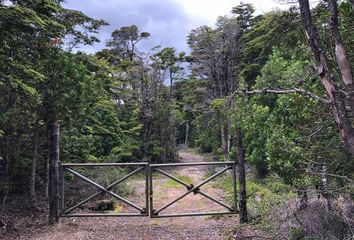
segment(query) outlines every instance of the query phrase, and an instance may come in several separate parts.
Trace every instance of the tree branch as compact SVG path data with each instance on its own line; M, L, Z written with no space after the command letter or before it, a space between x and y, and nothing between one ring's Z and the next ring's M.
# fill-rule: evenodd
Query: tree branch
M228 98L225 105L229 105L232 101L237 95L245 95L249 96L259 94L289 94L294 93L309 97L310 98L315 99L322 102L327 104L330 103L330 100L326 99L315 94L309 91L299 88L293 87L295 88L266 88L255 90L253 90L239 89L233 92Z
M349 178L346 176L339 175L330 173L325 173L326 177L327 176L339 178L343 179L349 182L354 183L354 180L350 178ZM309 174L318 175L322 176L324 173L314 172L310 171Z

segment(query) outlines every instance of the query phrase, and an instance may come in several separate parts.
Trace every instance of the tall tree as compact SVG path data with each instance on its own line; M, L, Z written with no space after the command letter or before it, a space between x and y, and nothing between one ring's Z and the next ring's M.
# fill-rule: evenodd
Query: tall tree
M318 65L317 70L318 75L324 87L329 98L332 110L333 116L336 122L344 143L351 154L354 155L354 131L352 125L346 106L346 98L350 101L348 105L352 108L352 98L353 94L352 90L353 86L353 81L350 66L347 58L345 49L341 42L338 30L338 26L337 5L335 1L330 1L331 17L331 34L334 39L336 51L337 63L340 68L342 76L342 80L345 86L344 90L339 89L337 81L334 78L334 71L328 59L328 55L322 45L318 31L316 26L314 25L308 0L299 0L301 18L304 29L305 29L306 37L311 48L315 59Z
M9 190L19 190L20 182L27 176L31 176L30 192L33 198L35 190L37 162L45 157L39 154L38 149L46 139L43 128L47 120L53 119L55 110L51 109L46 109L45 96L48 93L53 95L54 101L66 94L50 84L51 80L49 75L42 68L54 48L59 48L66 37L68 46L74 46L81 43L90 44L99 40L91 33L96 33L98 28L106 22L93 19L80 12L63 8L58 1L47 0L43 1L29 1L25 0L19 1L14 0L6 4L0 3L0 26L2 34L0 38L1 45L0 56L1 67L0 74L1 110L0 127L4 133L0 139L2 162L5 184ZM32 168L28 170L32 174L25 174L18 171L18 165L26 165L27 157L25 149L30 146L32 150L31 159ZM10 185L9 180L15 183ZM58 90L57 94L53 93Z

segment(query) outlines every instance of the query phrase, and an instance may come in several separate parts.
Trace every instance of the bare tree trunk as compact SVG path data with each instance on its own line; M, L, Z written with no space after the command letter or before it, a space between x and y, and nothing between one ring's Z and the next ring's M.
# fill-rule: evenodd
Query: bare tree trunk
M49 223L52 224L58 222L59 216L59 160L59 123L55 121L49 125L50 131L50 160L49 183Z
M349 2L351 5L354 10L354 0L349 0Z
M333 115L337 124L339 130L346 147L350 153L354 156L354 131L351 124L347 111L345 107L345 103L344 98L340 92L332 76L333 76L327 56L322 47L317 29L313 23L308 0L297 0L299 1L301 17L303 25L305 29L306 37L312 49L315 58L318 64L318 71L319 77L326 90L329 97Z
M338 26L338 8L336 0L329 0L328 2L331 14L331 34L334 41L335 47L335 54L336 58L342 77L347 95L348 104L352 113L354 113L354 89L353 76L352 72L351 65L348 59L347 54L341 39Z
M240 188L240 207L239 205L240 210L239 215L240 219L240 223L247 223L248 221L247 206L246 183L245 162L245 152L243 146L243 135L241 127L237 128L237 146L238 166L238 173Z
M46 147L47 151L46 156L47 154L45 161L45 196L47 200L49 197L49 178L50 160L50 138L49 125L46 129Z
M141 120L142 126L143 124L141 136L142 142L142 159L145 159L146 156L148 151L148 130L149 132L148 125L148 118L144 116L143 116ZM144 115L144 112L143 113Z
M38 129L37 124L36 124L33 131L32 142L32 160L31 171L30 190L30 196L32 204L34 204L36 200L36 191L35 187L36 183L36 170L37 166L38 150Z
M169 92L169 103L171 103L172 99L173 85L173 73L170 69L170 75L169 73L170 77L170 81Z
M231 124L230 119L228 119L227 124L227 152L229 155L231 148Z
M329 211L330 209L331 211L332 207L330 196L328 189L328 185L327 170L327 169L325 162L322 166L321 173L321 180L322 190L322 194L327 201L327 205Z
M4 174L5 188L5 195L6 197L9 193L10 175L10 146L10 135L5 133L4 135L6 140L5 147L4 167Z
M221 145L223 152L224 157L224 161L227 161L228 160L227 143L227 134L225 132L225 128L223 123L221 123L221 130L220 128L221 134Z
M187 148L188 146L189 132L189 126L190 128L189 123L189 122L187 119L186 123L185 134L185 139L184 144Z

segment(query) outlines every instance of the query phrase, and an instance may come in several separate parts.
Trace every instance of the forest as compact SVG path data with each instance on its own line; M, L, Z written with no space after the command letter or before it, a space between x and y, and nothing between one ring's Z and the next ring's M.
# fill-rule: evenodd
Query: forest
M295 6L287 10L276 10L256 16L253 4L240 3L215 20L215 26L201 26L191 31L186 40L191 52L178 52L174 46L157 46L147 52L142 51L140 45L150 37L150 33L142 31L135 25L120 27L113 31L104 49L92 54L77 50L80 46L98 43L100 29L110 23L102 19L94 19L77 10L63 8L63 0L1 0L0 5L0 228L11 230L11 214L7 214L8 208L24 204L24 211L45 213L48 200L51 144L54 128L60 127L60 163L116 163L131 162L172 163L178 161L180 149L190 149L208 157L213 161L236 161L246 168L246 186L240 200L249 203L249 211L241 219L248 227L273 235L267 238L228 238L232 239L286 239L284 236L276 238L278 227L270 233L266 223L274 205L295 200L297 207L294 216L302 219L299 227L288 228L287 239L350 239L354 236L354 50L354 0L325 0L311 5L308 0L299 0ZM323 220L310 230L306 227L312 214ZM268 209L252 211L252 203ZM230 182L220 183L227 193ZM262 195L262 202L257 202L257 194Z

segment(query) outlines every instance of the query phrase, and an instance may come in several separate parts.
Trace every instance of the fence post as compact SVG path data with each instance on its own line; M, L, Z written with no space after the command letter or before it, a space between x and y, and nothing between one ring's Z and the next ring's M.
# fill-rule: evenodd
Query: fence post
M59 221L59 216L59 135L60 127L58 122L55 121L49 125L50 135L50 153L49 184L49 224L53 224Z
M239 191L240 191L240 207L239 211L240 223L248 223L247 206L246 183L245 162L245 151L243 147L243 135L241 127L237 127L237 145L238 161L238 165L239 175L238 173L240 187Z

